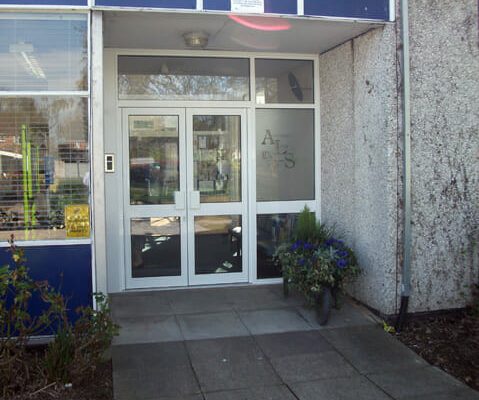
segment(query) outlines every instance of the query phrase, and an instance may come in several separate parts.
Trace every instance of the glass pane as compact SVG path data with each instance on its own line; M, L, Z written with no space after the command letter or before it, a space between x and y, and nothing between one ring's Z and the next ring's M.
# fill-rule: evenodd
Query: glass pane
M119 94L119 99L150 99L173 100L219 100L246 101L250 100L249 59L230 58L186 57L136 56L118 56Z
M180 221L180 217L166 217L164 218L140 218L131 220L131 258L132 274L133 278L171 276L181 276L181 252Z
M257 59L255 63L256 75L256 102L259 104L284 103L314 103L313 66L313 61L303 60L287 60Z
M134 205L157 204L174 204L174 192L179 190L179 117L175 115L171 116L142 116L129 116L129 144L130 166L130 203Z
M87 15L63 14L15 14L5 13L0 15L0 91L31 91L35 90L52 91L87 90L88 86Z
M201 274L229 273L242 271L242 228L240 215L231 215L229 216L207 216L195 217L195 274Z
M314 110L284 109L256 109L256 165L257 187L257 201L266 201L314 200L314 175L315 170L314 155Z
M298 214L274 214L270 215L257 215L257 278L260 279L282 277L281 266L274 262L274 255L276 251L281 244L289 242L292 238L295 226L298 218Z
M58 97L0 98L0 240L7 240L13 233L16 240L60 239L89 236L88 231L78 237L65 231L65 210L68 205L83 205L88 215L89 195L89 170L88 119L87 99L76 97ZM88 216L85 222L88 228Z
M194 175L194 189L200 192L201 203L228 202L237 202L241 200L241 116L207 115L202 116L194 115L193 119Z

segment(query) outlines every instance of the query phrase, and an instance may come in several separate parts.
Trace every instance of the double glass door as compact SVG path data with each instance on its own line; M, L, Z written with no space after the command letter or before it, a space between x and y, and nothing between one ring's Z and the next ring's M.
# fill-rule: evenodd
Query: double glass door
M127 288L195 285L221 283L246 282L248 278L245 235L247 231L245 161L246 137L245 133L246 121L244 109L179 109L135 108L123 110L123 149L124 215L126 282Z

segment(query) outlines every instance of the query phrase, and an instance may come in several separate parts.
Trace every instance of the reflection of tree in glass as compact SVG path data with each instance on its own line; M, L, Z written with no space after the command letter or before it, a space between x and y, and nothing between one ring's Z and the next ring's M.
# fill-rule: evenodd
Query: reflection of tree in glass
M129 95L142 95L160 98L174 98L186 99L189 97L194 97L201 100L247 100L249 88L249 77L219 76L195 75L160 75L119 75L120 94Z

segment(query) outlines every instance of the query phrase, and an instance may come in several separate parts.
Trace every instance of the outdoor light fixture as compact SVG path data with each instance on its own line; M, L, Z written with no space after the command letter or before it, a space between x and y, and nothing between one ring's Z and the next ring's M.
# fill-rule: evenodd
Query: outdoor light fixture
M207 33L203 32L188 32L190 33L185 33L183 36L185 43L186 46L190 48L204 48L207 46L208 42L209 35Z
M45 74L33 53L34 51L33 44L24 42L21 42L10 45L9 50L10 52L19 56L23 62L24 67L27 72L31 75L37 78L46 79Z

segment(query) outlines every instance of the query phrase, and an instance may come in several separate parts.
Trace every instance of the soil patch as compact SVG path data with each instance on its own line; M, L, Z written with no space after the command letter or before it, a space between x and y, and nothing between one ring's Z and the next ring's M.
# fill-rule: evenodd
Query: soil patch
M437 366L465 383L474 389L479 390L479 313L474 313L471 309L456 313L418 319L408 322L401 333L396 334L396 337L431 364Z
M112 368L111 361L107 361L106 363L100 364L96 371L95 379L90 379L85 384L76 386L66 387L63 385L54 385L48 386L36 392L32 392L29 394L14 398L14 400L99 400L113 400Z

